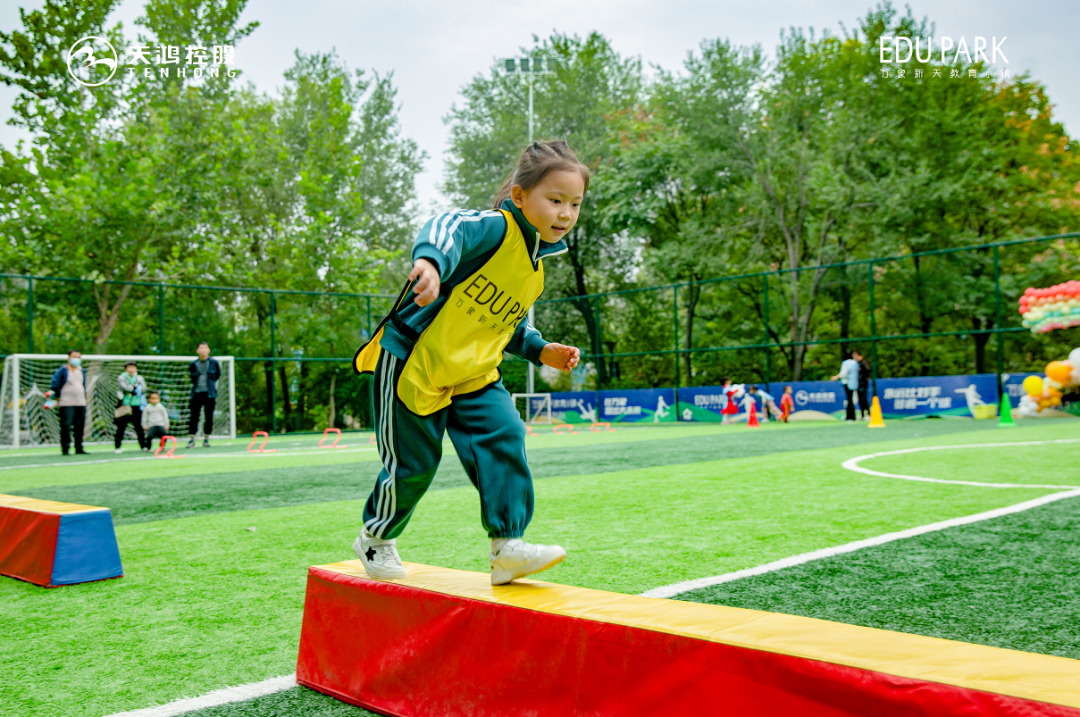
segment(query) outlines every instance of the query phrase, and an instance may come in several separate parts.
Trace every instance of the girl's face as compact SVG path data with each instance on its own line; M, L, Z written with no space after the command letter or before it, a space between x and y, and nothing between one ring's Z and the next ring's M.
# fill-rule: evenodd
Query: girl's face
M151 404L156 404L160 403L160 398L157 394L153 394L148 399Z
M570 231L577 222L585 188L584 180L580 173L568 170L550 171L542 181L530 190L525 190L519 185L514 185L511 189L511 200L520 209L528 222L537 229L541 240L550 243L558 242Z

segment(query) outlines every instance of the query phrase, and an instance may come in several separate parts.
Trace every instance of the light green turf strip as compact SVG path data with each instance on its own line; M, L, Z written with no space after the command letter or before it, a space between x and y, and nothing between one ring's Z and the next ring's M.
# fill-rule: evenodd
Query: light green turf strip
M121 526L117 531L127 575L123 579L51 590L0 579L0 629L6 638L0 645L0 704L15 705L15 712L63 715L108 714L289 673L295 665L306 566L352 558L349 548L360 521L361 502L348 501ZM866 447L852 446L783 457L750 458L537 481L537 511L529 538L563 543L570 553L566 562L543 577L554 581L633 593L659 585L749 567L794 554L1023 501L1047 493L1039 490L995 490L879 479L842 470L838 465ZM487 540L478 523L479 497L470 487L433 492L426 496L399 545L405 560L472 570L486 570ZM953 439L968 442L970 433Z
M89 456L62 456L53 448L45 455L39 448L34 456L20 455L18 459L4 460L13 454L0 451L0 491L29 490L42 487L74 485L196 474L256 470L261 468L302 467L378 460L377 449L369 443L371 434L349 434L341 441L349 450L295 450L301 448L309 449L317 445L318 437L311 437L295 446L272 442L283 447L277 454L248 454L243 448L248 442L234 441L241 449L227 451L196 449L189 451L179 450L176 455L188 455L188 458L172 460L144 460L148 454L132 451L117 456L109 450L96 450ZM699 424L659 429L651 428L621 428L614 432L591 433L586 427L581 434L553 435L549 428L539 428L540 435L527 437L527 446L531 449L570 447L685 438L740 431L740 427ZM21 463L48 463L49 467L29 468L3 468ZM444 443L444 455L453 458L454 448L447 439ZM66 461L77 465L63 465Z
M210 458L134 460L43 468L22 468L0 471L0 492L32 489L51 486L65 486L177 476L283 468L338 465L355 462L378 461L378 453L374 446L368 446L358 452L340 451L315 451L261 455L238 455Z

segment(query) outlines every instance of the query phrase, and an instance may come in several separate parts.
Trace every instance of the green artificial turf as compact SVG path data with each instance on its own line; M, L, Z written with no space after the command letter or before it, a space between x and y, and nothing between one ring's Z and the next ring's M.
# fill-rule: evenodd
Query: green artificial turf
M696 462L726 457L743 457L818 448L982 431L987 423L961 420L939 421L893 422L886 431L868 430L865 424L822 423L764 424L760 429L703 424L618 427L615 432L591 432L585 426L576 434L553 434L549 428L538 428L539 433L525 439L530 462L537 477L625 469L627 465L646 466ZM147 459L147 454L132 452L117 456L109 451L96 451L92 456L16 455L0 454L0 492L16 492L59 486L137 480L172 476L377 461L376 448L368 443L371 434L352 434L342 441L348 450L313 450L318 438L282 443L279 453L249 455L244 444L176 452L189 458L168 461ZM443 472L457 472L450 484L464 477L449 440L444 440ZM1073 418L1045 422L1073 424ZM583 459L590 465L583 469Z
M48 590L10 579L0 579L0 673L0 702L15 714L104 715L290 673L295 669L306 566L354 558L349 547L361 523L362 499L237 511L288 483L287 477L267 474L284 469L301 486L314 475L340 472L338 488L374 466L351 457L305 454L286 466L272 462L295 457L230 459L248 468L231 474L215 461L148 462L163 471L216 465L220 470L141 479L160 506L182 505L185 490L202 491L201 497L189 495L188 507L211 496L229 511L121 525L116 529L126 574L122 579ZM957 421L894 422L883 432L859 426L694 429L636 429L607 434L538 437L528 451L538 473L536 513L528 537L538 542L559 542L569 549L566 562L541 577L556 582L634 593L669 583L751 567L795 554L1020 502L1050 492L1037 489L991 489L915 482L861 475L839 468L843 461L858 455L915 446L1074 437L1077 424L1062 420L1009 431L981 430L986 424ZM404 560L486 572L487 539L479 525L479 499L473 487L459 485L427 494L398 544ZM251 714L322 714L319 697L298 689L250 703ZM220 481L242 480L215 494L208 483L186 482L200 475ZM949 474L971 479L971 465L962 461ZM94 467L97 484L116 465ZM248 463L259 459L268 468L254 472ZM177 482L179 491L165 491L166 478ZM650 444L624 439L636 432ZM830 441L839 447L809 450ZM151 514L152 499L139 508Z
M217 514L120 526L117 530L126 576L122 579L49 590L11 580L0 580L0 627L5 635L0 660L8 679L0 683L0 704L16 705L21 712L63 715L108 714L292 672L295 666L306 566L352 558L349 547L360 525L361 500ZM1047 492L1027 489L994 490L873 478L838 468L854 451L848 447L800 453L798 465L769 456L546 479L537 483L537 511L528 536L540 542L556 541L568 547L569 559L543 577L556 582L634 593L667 583L740 569L802 552L1022 501ZM404 560L472 570L486 571L487 539L479 525L479 499L471 486L432 492L426 496L399 544Z
M284 691L242 702L218 706L185 713L186 717L379 717L374 713L346 703L311 689L299 686Z
M226 455L217 460L142 461L132 464L87 466L82 477L66 473L67 482L39 486L43 475L56 475L52 471L9 477L0 474L0 484L7 493L72 503L110 507L117 524L184 517L210 512L225 512L365 498L379 473L374 450L358 453L316 451L298 455L274 454L270 456ZM886 433L868 430L863 426L828 425L791 431L779 426L755 432L744 427L688 428L697 435L686 436L687 430L628 429L622 432L563 436L550 435L527 439L530 468L535 479L578 474L593 474L623 470L627 467L671 466L712 460L756 456L834 446L857 445L884 438L896 439L918 433L907 422L902 429ZM467 485L469 479L449 446L430 489L436 490ZM939 436L951 436L958 431L966 434L973 421L934 422ZM626 436L650 436L651 440L629 441ZM103 479L119 472L127 474L108 482ZM17 488L18 480L32 485ZM924 422L920 430L924 436L928 430ZM229 470L209 472L215 466ZM654 436L670 436L661 442Z
M1019 513L899 541L699 590L678 597L687 600L784 613L1026 651L1080 659L1080 507L1080 500L1074 497Z

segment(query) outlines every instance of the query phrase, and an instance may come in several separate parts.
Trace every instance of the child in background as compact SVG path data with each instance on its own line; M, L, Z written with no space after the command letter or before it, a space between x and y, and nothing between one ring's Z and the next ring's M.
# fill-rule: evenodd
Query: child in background
M754 399L760 399L762 405L761 414L762 412L769 421L773 420L781 415L781 412L777 406L772 396L763 390L759 390L756 385L749 386L749 395Z
M726 398L726 403L721 410L722 420L722 425L730 424L735 422L735 417L739 411L738 398L743 394L742 386L733 385L730 378L724 377L722 385L722 391Z
M579 348L548 342L527 321L528 310L543 292L545 259L569 251L563 239L575 227L590 175L564 140L530 143L496 197L493 210L449 212L426 222L412 248L413 268L407 285L374 336L353 358L357 373L371 373L376 439L383 465L363 512L363 527L352 548L371 578L391 580L408 577L396 549L396 537L402 532L436 473L442 454L443 436L447 431L469 478L480 493L481 522L491 540L489 560L493 586L546 569L565 559L561 546L528 544L521 539L533 513L534 491L524 447L525 427L498 372L504 351L569 373L579 362Z
M794 409L794 402L792 396L792 388L790 385L784 387L784 392L781 400L782 418L783 422L787 423L790 415Z
M161 403L160 394L156 391L151 391L148 397L148 404L142 413L141 422L146 435L148 446L153 446L154 442L164 437L168 432L170 423L167 408ZM159 447L163 443L159 441Z

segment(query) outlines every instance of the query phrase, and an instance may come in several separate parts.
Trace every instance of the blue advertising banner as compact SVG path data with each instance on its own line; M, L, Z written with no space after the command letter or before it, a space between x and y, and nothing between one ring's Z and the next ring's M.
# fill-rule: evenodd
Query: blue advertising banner
M599 400L599 422L673 422L677 420L675 405L675 390L671 388L653 389L605 390L598 392Z
M721 386L712 386L710 387L691 387L678 389L678 404L679 420L683 421L720 422L723 417L721 412L728 401Z
M641 389L552 393L552 419L571 423L618 422L720 422L727 399L721 386L671 389ZM973 405L998 405L996 376L992 374L879 379L877 385L884 417L894 419L933 416L971 418ZM794 409L791 415L797 420L843 419L845 415L845 392L841 383L828 381L771 382L768 392L779 409L785 386L791 386ZM1023 393L1022 382L1030 374L1024 374L1003 375L1006 392L1016 408ZM735 421L746 421L750 383L746 385L747 393L737 399L739 409ZM756 384L759 390L756 402L759 419L766 420L765 407L760 397L766 389L764 384ZM534 414L542 399L532 398L532 407Z
M597 394L593 391L583 391L581 392L555 392L551 394L551 414L553 422L582 423L596 423L596 408ZM544 399L539 397L531 397L530 402L531 415L535 415L541 408Z
M883 413L886 418L906 418L927 416L958 417L973 417L972 406L987 404L994 405L998 402L997 382L995 374L979 374L977 375L925 377L890 379L878 379L877 387Z
M798 382L772 382L768 393L779 409L785 386L791 386L795 407L791 415L802 414L797 420L843 418L845 396L842 385L838 382L818 381ZM683 421L721 421L723 417L721 412L728 402L721 386L680 388L678 392L679 419ZM736 421L747 421L747 407L745 403L751 384L746 384L747 393L737 400L740 411L735 417ZM756 384L759 392L756 402L759 419L764 420L764 407L759 393L766 391L766 384Z

